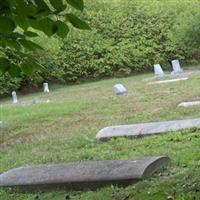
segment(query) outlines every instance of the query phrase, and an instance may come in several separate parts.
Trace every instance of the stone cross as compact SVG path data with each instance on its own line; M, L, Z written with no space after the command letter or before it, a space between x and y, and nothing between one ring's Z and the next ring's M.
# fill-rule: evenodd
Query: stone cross
M49 93L48 83L43 83L44 94L45 93Z
M113 88L116 95L122 95L127 94L127 91L125 87L121 84L116 84L116 86L115 84Z
M172 67L173 69L172 74L179 74L183 72L183 70L180 65L179 60L172 60L171 63L172 63Z
M13 91L12 94L12 100L13 104L19 103L18 102L17 95L15 91Z
M161 64L155 64L154 67L154 74L158 76L164 76L164 72L161 66L159 65Z

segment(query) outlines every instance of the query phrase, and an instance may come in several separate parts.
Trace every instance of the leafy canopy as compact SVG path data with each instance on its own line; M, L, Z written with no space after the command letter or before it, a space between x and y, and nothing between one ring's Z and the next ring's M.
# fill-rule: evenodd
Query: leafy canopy
M76 9L82 12L84 7L83 0L65 0L67 1L59 0L0 0L0 71L4 73L8 72L11 76L15 77L23 73L29 76L36 70L43 68L32 55L34 51L39 51L43 49L42 47L32 41L30 39L38 36L38 30L50 37L51 36L56 35L61 38L65 38L68 34L69 30L68 24L72 24L75 27L81 29L91 29L88 25L74 14L67 11L72 9L68 9L68 6Z

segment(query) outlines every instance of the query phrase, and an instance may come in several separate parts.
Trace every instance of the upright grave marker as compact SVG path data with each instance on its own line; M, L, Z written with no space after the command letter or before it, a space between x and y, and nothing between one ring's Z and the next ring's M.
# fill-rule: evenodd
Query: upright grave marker
M17 95L15 91L13 91L12 94L12 103L14 104L18 103Z
M172 60L171 63L172 63L172 67L173 69L172 74L179 74L183 72L183 70L180 65L179 60Z
M43 89L44 93L49 93L49 90L48 83L43 83Z
M116 95L123 95L127 94L127 89L121 84L116 84L116 86L115 84L113 88Z
M1 120L0 122L0 128L1 130L4 126L3 122Z
M155 64L154 67L154 74L157 76L164 76L164 72L161 66L159 65L161 64Z

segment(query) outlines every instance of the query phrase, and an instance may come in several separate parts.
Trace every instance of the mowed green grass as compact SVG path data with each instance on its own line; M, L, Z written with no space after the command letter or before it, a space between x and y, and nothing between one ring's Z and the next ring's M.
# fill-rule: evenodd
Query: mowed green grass
M147 85L145 80L152 77L150 73L126 78L116 79L112 79L72 86L50 86L51 93L47 96L42 93L37 93L25 96L19 95L20 101L24 102L25 106L16 106L10 105L10 99L3 99L1 102L1 120L5 123L7 128L0 131L0 173L16 167L49 163L58 163L77 162L91 160L102 160L138 158L148 156L158 156L163 155L171 157L171 164L162 172L150 178L133 185L123 188L110 186L94 191L77 192L73 191L58 191L45 193L31 194L24 194L8 191L0 190L0 200L63 200L67 199L116 200L164 200L168 199L185 200L200 200L200 130L190 130L130 140L125 138L114 139L107 142L100 142L95 139L96 133L103 127L112 125L162 121L167 120L187 119L200 117L200 107L187 108L176 108L179 102L200 99L200 75L196 74L186 81L165 84L153 85ZM128 88L129 96L117 97L113 94L112 88L115 83L122 83ZM42 104L32 105L32 100L36 97L45 100L48 98L52 101L47 104Z

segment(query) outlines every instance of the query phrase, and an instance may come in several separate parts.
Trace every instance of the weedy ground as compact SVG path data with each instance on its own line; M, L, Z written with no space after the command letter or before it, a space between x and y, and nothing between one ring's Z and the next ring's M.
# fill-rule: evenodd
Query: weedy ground
M46 95L41 92L27 95L18 95L22 106L12 105L10 98L1 100L1 120L7 125L0 133L0 174L12 168L37 164L77 162L91 160L102 160L138 158L148 156L158 156L163 155L171 157L171 164L162 172L157 174L150 178L125 188L110 186L94 191L74 192L76 191L58 191L45 193L31 194L25 194L8 191L0 190L0 200L63 200L68 199L107 200L168 200L200 200L200 130L189 130L130 140L125 138L114 139L107 142L96 141L95 136L98 131L105 126L136 123L195 118L200 117L200 106L196 106L192 108L177 108L177 104L183 101L187 101L200 99L200 74L194 74L189 80L165 84L148 85L147 82L151 80L152 74L146 74L126 78L112 79L72 86L50 86L50 94ZM128 90L128 96L117 97L113 93L112 88L115 83L121 83L125 85ZM50 103L32 104L33 99L37 98L44 101L50 98Z

